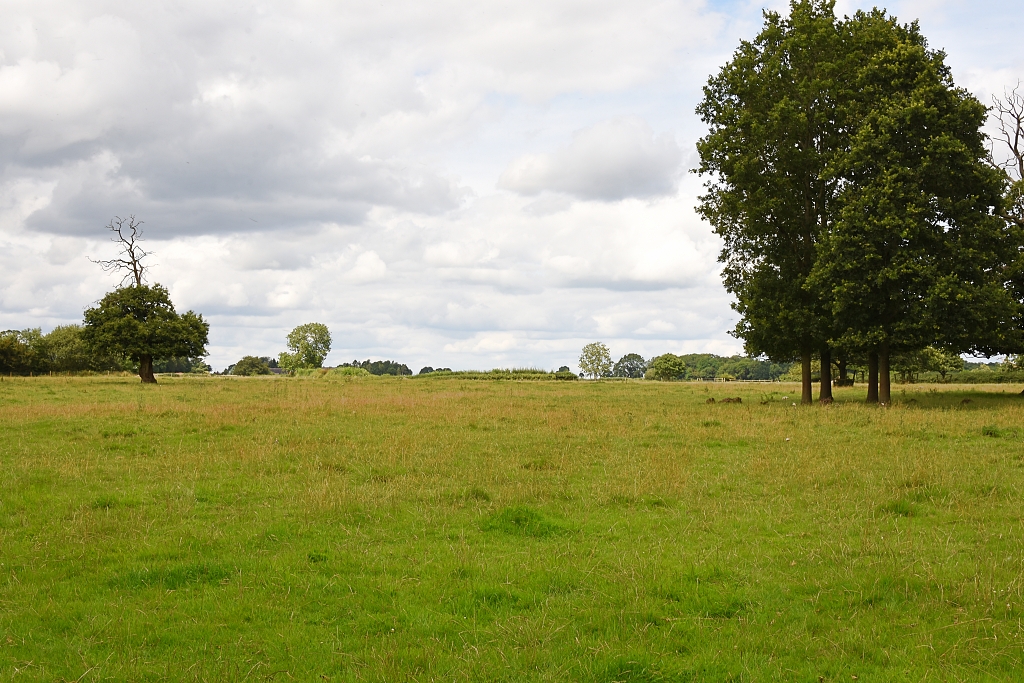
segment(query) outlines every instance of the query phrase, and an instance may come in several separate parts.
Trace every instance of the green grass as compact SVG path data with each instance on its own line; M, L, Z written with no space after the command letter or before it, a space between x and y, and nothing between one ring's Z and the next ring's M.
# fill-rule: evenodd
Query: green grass
M166 378L153 388L128 378L4 378L0 385L0 680L593 681L890 681L1019 680L1023 669L1024 400L1013 386L898 387L890 409L860 405L862 388L840 389L834 406L793 407L798 386L632 382L532 382L323 376L319 378Z

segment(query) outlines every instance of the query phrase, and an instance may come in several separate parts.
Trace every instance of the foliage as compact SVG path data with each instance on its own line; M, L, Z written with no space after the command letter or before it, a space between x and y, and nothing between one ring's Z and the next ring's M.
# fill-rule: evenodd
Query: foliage
M744 41L724 68L710 79L698 112L710 131L698 144L700 172L709 178L699 211L723 239L724 281L741 316L736 329L748 352L782 362L801 357L805 382L802 401L810 402L809 367L815 351L827 373L833 351L879 358L883 402L889 402L889 353L914 353L930 345L985 354L1024 351L1021 323L1024 294L1024 228L1013 220L1013 179L992 166L984 135L985 107L954 83L943 52L930 50L916 23L903 26L880 9L837 20L832 0L793 0L788 17L767 11L763 28L753 41ZM1020 129L1019 117L1007 123L1017 104L1001 108L1003 131Z
M87 345L82 337L82 327L77 325L61 325L44 335L39 327L19 331L11 330L0 332L0 373L22 374L59 373L77 373L133 369L131 364L111 354L98 353Z
M838 180L825 172L845 143L834 123L837 119L834 89L841 82L840 34L831 1L793 2L789 18L766 10L764 27L753 41L743 41L730 62L708 81L698 113L710 130L697 144L700 160L699 173L710 177L698 210L724 242L721 258L725 288L737 297L733 307L741 314L734 333L743 339L747 353L784 361L825 345L831 334L827 306L806 284L814 266L817 244L835 218Z
M337 367L346 367L363 368L373 375L385 375L402 376L413 375L411 369L405 364L390 360L374 361L368 359L362 362L355 360L350 363L345 363ZM446 369L441 369L435 372L448 370Z
M12 374L22 374L37 373L45 371L45 358L40 328L23 330L7 330L0 333L0 372Z
M93 356L81 337L81 327L77 325L65 325L56 327L47 335L38 337L35 354L40 361L47 366L48 371L59 372L76 372L92 369L93 361Z
M429 374L433 372L434 372L434 368L430 366L426 366L422 368L421 368L418 374L422 375L425 374Z
M157 284L152 286L145 285L121 287L107 294L96 307L85 310L82 340L97 354L127 357L139 363L139 374L144 382L153 382L153 360L177 357L200 358L206 355L209 327L202 317L191 311L178 315L165 287Z
M945 388L907 386L886 412L858 404L859 391L837 389L838 410L812 411L790 406L793 387L665 383L473 382L458 379L332 382L252 381L187 377L165 379L158 393L121 378L8 379L0 381L0 478L2 482L3 666L7 680L241 680L247 677L282 680L651 681L891 681L1018 680L1022 615L1020 505L1024 402L1017 387ZM705 404L707 397L742 396L742 405Z
M328 372L328 376L343 376L347 377L368 376L371 374L367 369L355 367L337 367L332 369Z
M837 341L841 346L911 352L939 341L960 351L988 352L1016 343L1005 335L1014 325L1019 306L1007 292L999 275L1015 257L1015 248L995 210L1001 203L1002 174L991 166L983 128L987 109L967 92L956 87L942 52L930 50L916 26L901 26L879 10L857 14L850 24L851 62L846 71L850 87L844 121L851 132L850 148L830 171L843 181L838 218L822 243L812 281L829 301L835 318Z
M213 370L210 365L204 362L202 358L174 357L169 359L159 360L155 360L153 366L154 372L161 373L185 373L202 374L209 373Z
M669 353L655 357L651 360L646 371L645 378L653 380L666 381L681 380L686 378L687 372L687 365L685 361L682 357Z
M287 341L289 352L282 352L279 357L280 367L291 370L302 369L320 368L330 351L332 340L327 326L320 323L307 323L296 327L288 334Z
M630 353L621 357L615 364L612 370L612 376L616 377L635 378L643 378L647 368L647 362L640 354Z
M924 357L924 370L939 373L944 380L946 377L947 373L962 371L964 367L964 361L961 355L933 347L927 347L921 352Z
M578 363L582 372L593 379L610 375L612 368L612 363L608 347L604 344L600 342L594 342L588 344L583 347Z
M496 368L489 371L453 371L449 369L437 369L432 373L416 377L458 380L511 380L522 381L566 379L566 374L571 375L573 379L577 379L573 373L551 372L535 368Z
M233 365L231 372L232 375L248 376L265 375L271 374L270 367L263 359L250 355L243 358Z

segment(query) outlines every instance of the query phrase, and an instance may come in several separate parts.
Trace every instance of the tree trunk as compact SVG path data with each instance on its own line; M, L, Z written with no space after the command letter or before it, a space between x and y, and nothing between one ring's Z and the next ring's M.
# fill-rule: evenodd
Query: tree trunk
M139 373L142 383L151 383L156 384L157 382L153 372L153 360L151 355L141 355L139 362Z
M880 345L878 353L878 369L879 379L878 400L880 404L889 405L891 398L891 381L889 363L889 346L887 342Z
M820 374L819 403L824 404L829 404L833 402L831 368L831 350L827 345L822 347L820 359L821 369Z
M802 352L801 356L802 376L802 391L801 404L811 404L813 401L811 375L811 352L809 348L805 348Z
M866 403L878 403L879 398L878 383L878 355L877 351L873 350L868 353L868 390Z
M848 378L848 362L845 354L837 356L837 365L839 373L838 379L843 386L844 386Z

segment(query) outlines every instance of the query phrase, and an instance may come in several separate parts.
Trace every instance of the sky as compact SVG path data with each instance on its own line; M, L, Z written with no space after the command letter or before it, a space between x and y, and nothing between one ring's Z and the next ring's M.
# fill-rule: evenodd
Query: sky
M327 365L370 358L457 369L575 366L583 344L602 340L615 358L627 353L741 353L742 343L728 334L737 320L719 276L719 240L694 211L703 181L693 173L702 124L694 112L704 84L761 25L763 8L786 10L787 2L631 0L537 0L346 2L167 2L0 0L0 330L80 323L83 311L120 282L90 261L116 255L105 227L115 215L142 219L151 280L167 286L178 309L200 312L211 325L208 363L218 370L246 355L277 356L291 327L308 322L324 322L334 338ZM885 6L902 21L918 20L932 47L946 50L956 82L985 101L1024 78L1024 16L1018 1L901 0ZM839 14L872 7L870 3L839 1Z

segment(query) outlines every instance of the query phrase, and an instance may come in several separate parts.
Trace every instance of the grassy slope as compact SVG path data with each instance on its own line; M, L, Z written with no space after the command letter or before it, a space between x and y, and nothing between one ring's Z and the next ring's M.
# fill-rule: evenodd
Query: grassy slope
M517 680L556 681L767 680L1010 680L1022 669L1022 493L1024 489L1024 400L1006 387L911 389L889 410L858 405L861 390L840 390L834 407L793 408L778 385L420 381L386 378L335 380L181 378L147 388L127 379L5 379L0 385L0 680ZM708 396L742 395L743 405L705 404Z

